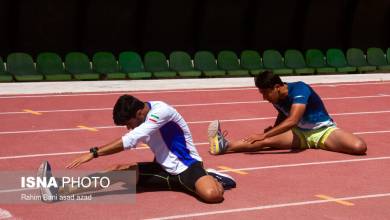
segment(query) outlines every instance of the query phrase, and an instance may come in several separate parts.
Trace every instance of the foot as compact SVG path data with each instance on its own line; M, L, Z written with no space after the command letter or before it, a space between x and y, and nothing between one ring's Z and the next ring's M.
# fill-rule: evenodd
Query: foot
M58 200L58 187L53 186L49 186L47 187L41 186L40 189L41 200L44 202L50 203ZM49 163L47 162L49 161L44 161L40 166L37 173L37 177L42 179L46 179L46 184L48 184L50 179L52 178L51 168ZM58 182L57 180L57 184L59 184Z
M208 137L210 146L209 150L210 154L216 155L225 153L227 149L227 145L228 143L224 136L225 135L221 132L220 125L220 124L218 120L215 120L210 123L208 127Z
M213 169L206 169L207 173L212 176L219 182L220 182L225 190L226 190L237 187L236 186L236 183L234 179L229 175L222 173L219 172Z

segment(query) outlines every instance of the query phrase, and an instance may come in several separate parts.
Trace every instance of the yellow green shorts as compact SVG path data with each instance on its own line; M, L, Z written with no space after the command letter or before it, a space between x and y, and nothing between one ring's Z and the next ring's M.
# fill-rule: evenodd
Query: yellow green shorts
M339 129L335 126L331 126L329 127L325 127L314 130L304 130L297 127L292 128L293 133L297 135L300 139L301 146L299 147L302 149L314 148L317 149L319 148L324 149L325 147L325 142L328 137L334 130Z

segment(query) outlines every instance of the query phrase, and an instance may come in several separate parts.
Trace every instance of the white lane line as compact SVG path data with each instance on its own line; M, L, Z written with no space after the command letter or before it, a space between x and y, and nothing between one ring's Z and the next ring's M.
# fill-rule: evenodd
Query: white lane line
M83 151L65 152L47 153L36 154L22 155L8 156L0 157L0 160L14 159L27 158L39 157L50 156L70 155L77 154L81 154L89 152L90 151L85 150ZM142 150L149 149L149 147L141 146L133 149L131 150ZM210 143L206 142L201 142L199 143L193 143L197 146L203 145L207 145Z
M70 131L77 131L84 130L86 129L78 128L64 128L62 129L53 129L31 130L9 131L4 131L0 132L0 135L14 134L33 133L53 132ZM390 110L386 110L384 111L360 112L333 113L329 115L333 116L339 116L358 115L375 114L379 114L390 113ZM221 122L233 122L246 121L250 121L269 120L277 118L273 116L271 117L264 117L250 118L228 119L220 119ZM95 126L91 128L100 129L108 129L125 128L122 126ZM187 124L202 124L209 123L213 120L207 120L205 121L197 121L187 122Z
M243 87L239 88L235 88L217 89L219 88L213 89L200 89L178 90L166 90L144 91L139 91L135 92L129 91L117 92L95 93L88 93L66 94L58 94L36 95L32 95L0 96L0 99L8 99L29 98L37 98L58 97L72 97L77 96L75 97L82 96L103 96L118 95L122 95L126 93L131 93L132 95L141 94L150 94L159 93L157 94L166 93L185 93L202 92L206 92L235 91L239 91L254 90L257 88L253 87Z
M83 151L66 152L46 153L36 154L20 155L6 156L0 157L0 160L14 159L27 158L37 157L52 156L67 155L80 154L90 152L85 150ZM367 133L371 134L390 133L390 129L389 131L378 131L360 132L356 132L353 134L367 134ZM196 147L197 146L207 145L210 143L206 142L197 142L199 143L194 143ZM139 150L150 149L147 147L141 147L143 146L135 148L135 150ZM360 160L370 160L370 158L365 158L363 159L357 159ZM243 168L246 169L253 169L251 168ZM379 157L379 159L383 159L382 157ZM389 159L386 157L385 157L384 159ZM223 172L225 171L220 171Z
M85 96L103 96L118 95L122 95L126 93L137 94L149 94L160 93L158 94L165 93L183 93L204 92L208 92L231 91L237 91L258 90L254 87L240 87L238 88L230 88L198 89L190 89L186 90L181 89L175 90L165 90L143 91L138 91L134 92L130 91L117 92L91 93L64 94L57 94L35 95L20 95L0 96L0 99L8 99L29 98L35 98L58 97L62 97ZM377 82L355 83L346 83L324 84L317 84L311 85L313 88L318 87L328 87L351 86L357 86L385 84L390 84L390 81L383 81L381 82Z
M268 101L259 101L253 100L255 101L251 101L229 102L223 102L205 103L201 103L179 104L174 104L171 106L176 107L189 107L204 106L223 105L227 105L248 104L257 104L268 103ZM43 113L69 112L75 112L96 111L112 111L112 107L104 107L102 108L95 108L73 109L69 109L47 110L37 110L38 112ZM365 96L357 96L335 97L330 97L322 98L322 100L337 100L356 99L377 98L385 98L390 97L390 95L386 94L379 94L381 95ZM15 111L13 112L0 112L0 115L21 114L28 114L28 112L22 111Z
M64 152L50 153L38 154L22 155L8 156L0 157L0 160L13 159L26 158L35 157L52 156L67 155L80 154L85 153L90 151L76 151L74 152ZM384 130L380 131L373 131L357 132L352 133L354 134L360 135L363 134L373 134L390 133L390 130ZM197 143L193 143L197 146L206 145L210 144L207 142L201 142ZM137 147L136 150L141 150L148 149L147 147Z
M302 206L318 204L327 203L333 202L333 200L319 200L314 200L297 202L287 203L275 204L258 206L245 208L229 209L222 210L216 211L191 213L187 214L179 215L165 216L147 219L150 220L157 220L157 219L161 220L176 219L187 218L191 218L203 216L218 215L232 213L239 213L243 212L256 211L268 209L282 208L287 207ZM390 193L382 193L378 194L373 194L354 196L345 197L339 198L335 198L335 200L342 200L346 201L357 200L377 198L385 197L389 197Z
M333 164L346 163L361 162L370 161L385 160L389 160L390 156L385 156L381 157L376 157L357 159L339 160L325 161L313 162L303 163L289 164L277 165L258 167L236 168L234 168L234 170L239 171L250 171L257 170L274 169L283 168L296 167L307 166L320 165ZM230 172L226 170L221 169L223 170L219 170L219 172Z
M13 134L30 133L36 133L49 132L53 132L70 131L87 131L83 128L66 128L62 129L51 129L33 130L15 131L10 131L0 132L0 135L9 134ZM102 126L98 127L94 127L92 128L99 129L106 129L119 128L123 128L123 126Z

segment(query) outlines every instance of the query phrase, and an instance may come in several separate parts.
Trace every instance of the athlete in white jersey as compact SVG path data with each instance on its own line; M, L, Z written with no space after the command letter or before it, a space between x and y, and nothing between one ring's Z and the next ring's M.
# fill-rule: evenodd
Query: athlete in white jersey
M176 190L185 191L198 196L204 201L210 203L222 202L223 198L224 189L229 189L235 187L235 181L228 175L219 173L214 170L204 170L202 160L195 147L188 125L182 117L174 108L163 102L159 101L143 102L132 96L128 95L124 95L119 98L114 107L113 112L113 118L116 125L126 126L130 131L120 138L108 144L101 147L90 148L90 152L77 158L66 167L69 168L74 168L95 158L120 152L126 149L130 149L135 148L138 144L143 143L147 144L155 155L155 160L152 162L145 162L133 164L114 165L109 171L134 170L137 174L137 186L146 189ZM48 176L50 169L44 167L51 167L47 164L42 166L44 171L41 171L41 176ZM70 189L66 188L61 190L69 195L69 190L77 193L77 189ZM57 193L56 191L41 189L43 193L50 194Z
M258 151L264 148L285 149L289 149L298 148L302 149L313 148L358 155L365 154L367 148L365 142L360 138L351 133L338 128L328 113L320 97L310 86L303 82L283 83L279 76L267 71L255 77L255 84L264 99L273 104L278 113L274 126L264 129L264 133L256 133L237 141L230 142L226 141L220 129L219 121L212 122L209 127L210 154L222 154L228 152Z

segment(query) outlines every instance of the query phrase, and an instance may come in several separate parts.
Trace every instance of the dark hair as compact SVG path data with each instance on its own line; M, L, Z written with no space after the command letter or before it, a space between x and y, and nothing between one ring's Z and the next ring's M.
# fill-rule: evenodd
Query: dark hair
M267 89L274 88L275 85L283 85L283 83L281 79L278 75L274 74L270 71L266 71L262 73L255 77L255 79L254 79L256 87L260 89Z
M139 109L143 109L145 104L143 102L136 98L130 95L123 95L118 98L118 99L113 109L113 119L115 124L118 125L126 125L126 124L131 118L135 118L136 113Z

